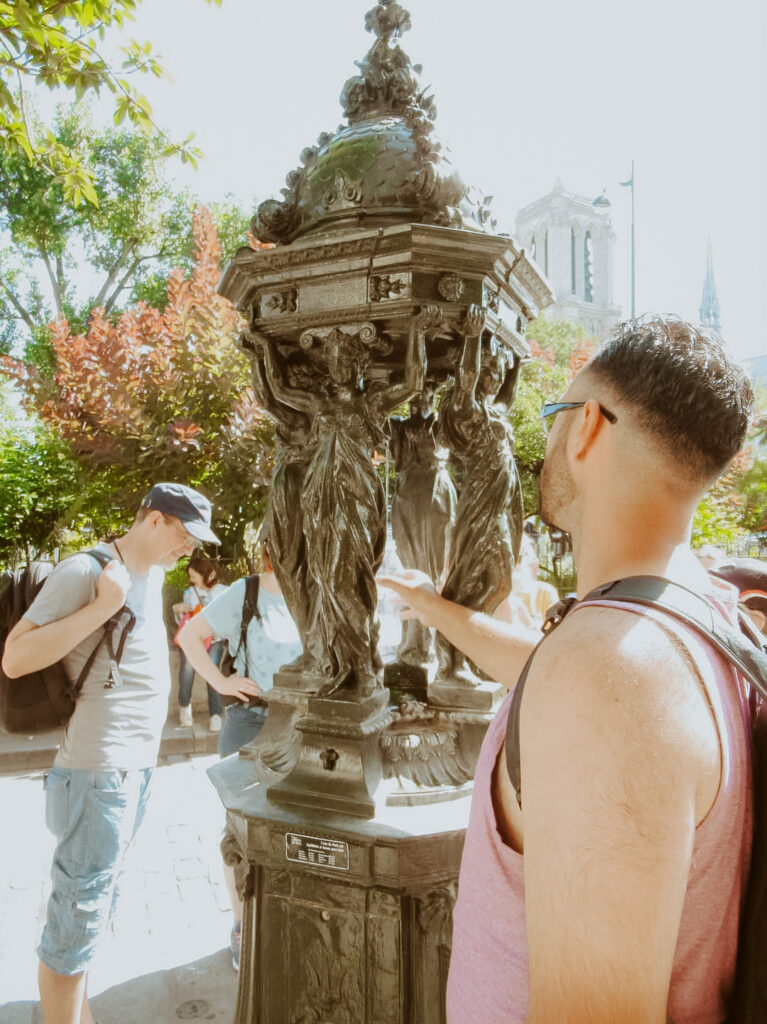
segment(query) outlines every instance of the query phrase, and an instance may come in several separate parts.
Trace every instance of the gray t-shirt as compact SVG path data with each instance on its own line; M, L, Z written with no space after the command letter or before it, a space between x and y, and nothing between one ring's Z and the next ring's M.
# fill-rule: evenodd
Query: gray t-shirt
M167 637L163 616L162 598L163 570L156 565L145 575L130 573L131 584L126 603L136 617L136 624L128 635L119 665L120 684L111 689L105 686L109 675L110 661L106 644L102 644L78 698L74 713L68 724L55 763L66 768L94 771L140 769L154 766L167 713L170 678ZM24 617L39 626L60 619L93 602L96 592L96 580L102 569L94 559L84 553L67 558L54 569ZM76 680L88 656L104 634L100 627L63 658L68 678ZM121 634L122 620L114 636L116 648Z

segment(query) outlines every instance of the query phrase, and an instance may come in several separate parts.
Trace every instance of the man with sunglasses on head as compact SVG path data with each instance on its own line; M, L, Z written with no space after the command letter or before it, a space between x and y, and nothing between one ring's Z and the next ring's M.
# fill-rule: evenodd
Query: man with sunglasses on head
M750 857L752 808L749 717L740 677L700 634L656 609L611 601L576 606L534 654L516 708L512 692L488 730L478 762L471 817L461 867L448 989L449 1023L615 1024L717 1024L727 1018L727 997L733 983L739 917ZM708 599L731 624L735 622L736 589L707 575L690 550L691 521L701 498L744 442L753 402L751 384L715 334L673 318L646 317L622 325L573 380L562 400L543 409L550 428L541 480L542 516L572 537L580 598L609 581L635 576L665 577ZM536 639L520 625L507 626L443 600L420 575L407 573L381 581L398 592L424 623L435 626L494 678L513 689Z
M127 848L143 818L149 784L167 714L170 685L167 636L163 615L162 593L163 573L202 542L220 543L210 527L212 506L204 496L184 485L163 482L151 488L126 534L96 548L107 560L105 566L85 551L60 562L6 640L2 670L12 679L62 660L69 681L77 680L91 655L95 652L53 766L46 778L46 820L57 840L52 867L52 888L46 922L38 949L40 994L45 1024L94 1024L87 997L87 970L116 900L118 874ZM104 627L118 614L112 637Z

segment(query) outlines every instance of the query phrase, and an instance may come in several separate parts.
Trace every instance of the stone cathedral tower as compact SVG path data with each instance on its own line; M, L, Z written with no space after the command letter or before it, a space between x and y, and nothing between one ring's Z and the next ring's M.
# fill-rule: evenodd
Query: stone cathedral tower
M611 203L603 193L594 200L567 191L558 178L555 185L548 194L520 210L516 219L516 236L549 280L555 295L555 302L545 310L546 319L563 319L581 322L590 334L602 338L620 318L620 308L613 304L613 253L615 237L610 218Z

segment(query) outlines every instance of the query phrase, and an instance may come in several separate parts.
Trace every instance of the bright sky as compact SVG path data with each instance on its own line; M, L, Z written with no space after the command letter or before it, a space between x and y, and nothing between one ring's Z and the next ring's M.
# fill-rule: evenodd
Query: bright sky
M711 237L723 335L739 358L767 351L767 209L765 195L767 102L765 5L756 0L648 0L631 4L617 0L402 0L412 14L413 28L401 42L437 96L437 129L466 180L493 195L499 230L513 231L515 211L549 191L558 175L567 189L594 197L606 187L616 233L614 298L628 316L630 196L617 182L628 178L632 158L636 167L637 253L637 309L674 313L697 320L704 278L707 238ZM179 169L179 180L210 202L230 192L248 204L278 193L303 148L342 122L339 91L374 38L364 31L364 16L373 0L224 0L220 9L198 0L145 0L127 35L153 43L173 80L140 82L159 119L177 139L193 132L206 157L195 174Z

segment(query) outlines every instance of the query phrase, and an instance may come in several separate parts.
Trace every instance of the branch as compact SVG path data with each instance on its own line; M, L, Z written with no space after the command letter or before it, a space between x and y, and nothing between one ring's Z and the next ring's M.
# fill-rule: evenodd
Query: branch
M34 331L37 326L29 313L21 304L8 284L0 277L0 286L6 294L11 304L16 310L21 318L27 325L30 331Z
M103 307L107 295L124 261L137 244L134 238L123 244L122 248L115 262L108 272L105 282L93 302L94 307Z
M117 286L107 300L104 306L105 313L109 313L116 301L120 293L124 288L127 282L136 271L142 260L138 256L131 264L119 282Z
M111 295L106 300L104 306L105 312L109 312L114 305L120 293L125 287L128 278L135 273L141 263L151 260L160 259L163 255L163 251L158 252L136 257L133 261L130 267Z
M43 248L41 254L47 272L51 283L54 294L54 300L56 304L57 313L61 315L63 305L61 300L62 298L59 292L57 281L48 254Z
M66 288L66 284L64 276L63 260L60 254L56 258L56 273L59 291L62 303Z

